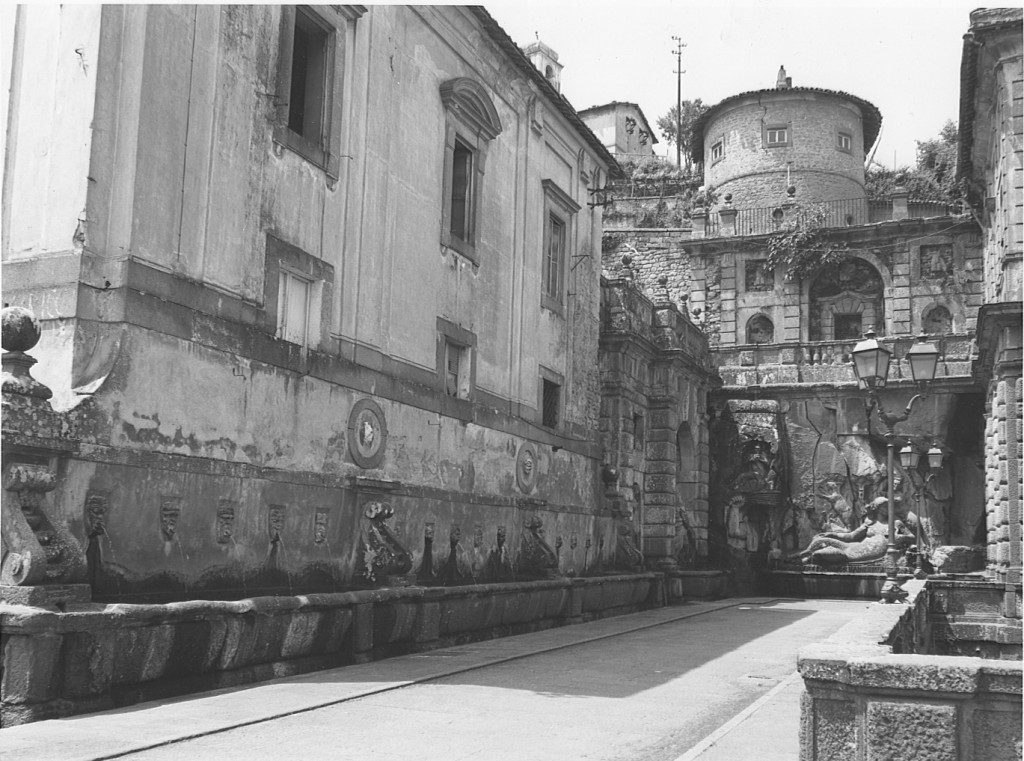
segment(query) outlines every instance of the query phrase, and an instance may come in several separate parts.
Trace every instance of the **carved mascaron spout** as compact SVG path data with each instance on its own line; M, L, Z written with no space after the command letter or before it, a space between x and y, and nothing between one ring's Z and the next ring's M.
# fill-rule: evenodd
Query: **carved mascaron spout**
M412 555L401 543L385 522L395 514L392 506L384 502L370 502L365 506L364 515L370 522L370 528L364 533L362 550L363 560L363 576L368 580L378 582L386 582L388 577L406 575L412 568Z
M630 521L621 519L616 521L616 531L617 535L615 551L615 567L623 570L634 571L642 570L644 562L643 554L638 547L633 528Z
M556 553L546 542L544 536L543 522L539 517L534 515L529 518L525 523L520 546L518 565L520 574L526 576L550 576L558 571L558 559Z

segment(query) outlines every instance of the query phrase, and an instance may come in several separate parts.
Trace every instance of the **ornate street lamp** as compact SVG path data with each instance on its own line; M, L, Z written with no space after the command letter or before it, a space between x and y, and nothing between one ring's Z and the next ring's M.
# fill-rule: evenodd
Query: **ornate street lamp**
M886 427L887 459L888 539L885 563L886 579L881 591L882 600L887 603L900 602L908 595L899 585L897 572L898 550L896 546L894 483L895 461L895 425L909 419L914 403L925 394L926 383L934 379L939 353L924 333L918 336L917 342L907 353L913 379L921 386L921 392L912 397L903 412L889 412L885 410L878 392L886 386L892 351L878 341L873 330L869 329L865 334L864 339L855 346L852 352L853 364L859 387L869 393L868 416L873 408L877 408L879 418Z
M916 531L917 553L916 569L914 574L915 578L924 579L928 575L923 566L922 522L924 518L921 506L921 499L927 486L941 467L943 459L943 451L934 445L928 450L927 457L929 472L921 479L919 475L918 466L920 459L920 452L908 443L900 451L899 455L902 466L908 474L915 488L913 497L916 508L917 522Z

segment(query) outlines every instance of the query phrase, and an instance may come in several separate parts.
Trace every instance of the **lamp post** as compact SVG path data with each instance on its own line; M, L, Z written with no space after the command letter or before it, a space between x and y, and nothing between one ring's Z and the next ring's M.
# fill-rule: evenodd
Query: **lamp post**
M873 408L877 408L879 418L886 428L887 462L888 537L885 564L886 578L881 591L882 601L888 603L900 602L908 595L899 585L897 573L898 550L896 546L894 483L895 459L895 426L909 418L914 403L925 395L925 385L934 379L939 353L924 333L918 336L917 341L907 354L913 380L921 386L921 392L913 396L902 412L889 412L884 407L878 391L886 387L892 351L877 341L875 332L870 328L852 351L854 370L860 388L866 390L869 396L868 417Z
M942 464L943 456L941 449L934 445L927 451L927 462L929 466L929 471L920 481L919 486L914 475L917 471L921 453L909 444L900 450L899 456L902 465L916 487L913 496L917 512L916 540L917 544L917 556L916 569L914 574L915 578L922 579L926 578L928 574L923 568L922 555L922 526L923 516L921 508L921 497L926 487L931 481Z

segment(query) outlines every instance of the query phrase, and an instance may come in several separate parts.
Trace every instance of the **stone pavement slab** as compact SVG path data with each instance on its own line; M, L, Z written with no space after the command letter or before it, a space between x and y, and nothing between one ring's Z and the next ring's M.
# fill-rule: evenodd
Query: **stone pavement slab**
M671 761L694 749L702 761L749 757L720 755L731 746L752 742L739 736L762 723L760 731L787 735L773 745L796 757L799 704L786 700L799 681L785 683L794 674L798 647L826 637L864 607L864 602L733 600L677 606L508 638L477 643L103 713L42 722L0 730L4 757L64 761L107 758L280 759L282 755L303 758L432 759L625 759ZM718 737L715 733L767 695L756 710ZM777 710L790 715L785 721L768 715Z

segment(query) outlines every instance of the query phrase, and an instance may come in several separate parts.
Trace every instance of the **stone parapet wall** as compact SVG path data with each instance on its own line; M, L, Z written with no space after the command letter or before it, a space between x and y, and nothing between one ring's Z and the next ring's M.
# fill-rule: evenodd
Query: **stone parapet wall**
M922 594L925 583L913 581L904 586L911 593L906 605L878 605L822 643L809 646L800 652L798 666L806 687L801 704L801 761L854 761L858 759L931 759L935 761L1015 761L1020 758L1022 674L1022 662L912 653L927 642L927 595Z
M63 611L0 604L3 637L2 726L99 710L173 695L233 686L388 656L584 621L662 604L664 585L660 574L639 574L443 588L408 587L346 593L252 598L232 602L194 601L155 605L70 605Z

